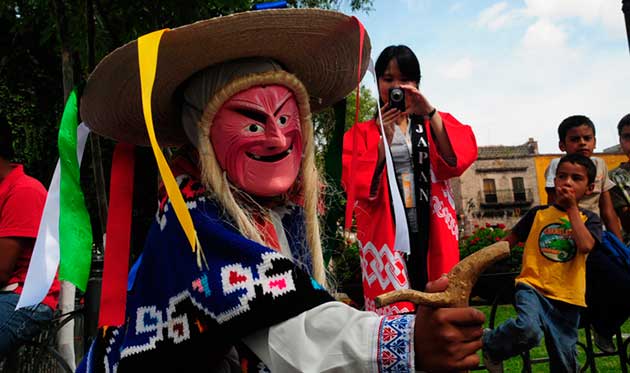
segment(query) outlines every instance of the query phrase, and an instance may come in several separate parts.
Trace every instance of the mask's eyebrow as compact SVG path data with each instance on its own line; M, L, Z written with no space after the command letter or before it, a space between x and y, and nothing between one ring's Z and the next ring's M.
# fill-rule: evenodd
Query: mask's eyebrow
M289 91L286 96L279 101L276 109L274 112L274 118L284 106L288 100L292 97L292 95Z
M248 100L233 99L225 103L225 108L231 110L248 118L261 123L265 123L267 119L268 115L264 108L255 103Z
M252 108L240 107L232 107L231 109L240 114L248 118L260 123L265 123L268 116L264 113Z

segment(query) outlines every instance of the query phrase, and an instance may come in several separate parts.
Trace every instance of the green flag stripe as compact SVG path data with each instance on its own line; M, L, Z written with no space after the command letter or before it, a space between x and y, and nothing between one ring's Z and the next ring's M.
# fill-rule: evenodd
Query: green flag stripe
M60 256L59 279L69 281L81 290L85 291L89 275L91 261L92 237L90 218L85 206L84 197L80 185L80 169L77 157L77 142L78 110L76 90L73 90L68 98L62 117L58 139L61 175L60 180L60 201L59 234Z

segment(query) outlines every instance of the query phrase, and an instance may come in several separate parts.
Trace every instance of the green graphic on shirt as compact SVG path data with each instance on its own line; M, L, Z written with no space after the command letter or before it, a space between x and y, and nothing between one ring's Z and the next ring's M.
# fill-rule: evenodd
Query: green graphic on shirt
M571 260L576 254L576 249L575 244L571 236L572 230L571 224L569 220L565 218L560 218L561 223L553 223L544 227L540 232L539 241L539 245L540 253L547 259L557 262L566 262Z

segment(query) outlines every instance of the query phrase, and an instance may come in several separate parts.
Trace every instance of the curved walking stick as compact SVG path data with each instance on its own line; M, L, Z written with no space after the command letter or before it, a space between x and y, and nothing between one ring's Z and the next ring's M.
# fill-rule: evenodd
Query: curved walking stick
M403 301L407 301L431 307L460 307L468 305L469 297L473 287L480 275L489 266L498 261L509 256L510 252L509 242L504 241L500 241L484 248L474 253L460 261L447 275L449 282L446 290L438 293L429 293L408 289L397 290L378 296L375 300L377 307L382 307L395 302Z

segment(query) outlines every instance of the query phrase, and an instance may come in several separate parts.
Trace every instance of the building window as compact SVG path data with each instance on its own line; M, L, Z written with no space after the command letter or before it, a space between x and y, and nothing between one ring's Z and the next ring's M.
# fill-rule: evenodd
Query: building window
M526 201L526 191L524 185L524 179L521 177L516 177L512 178L512 185L514 201L519 202Z
M497 193L496 189L495 180L493 179L483 179L483 190L485 198L485 202L488 203L497 203Z

